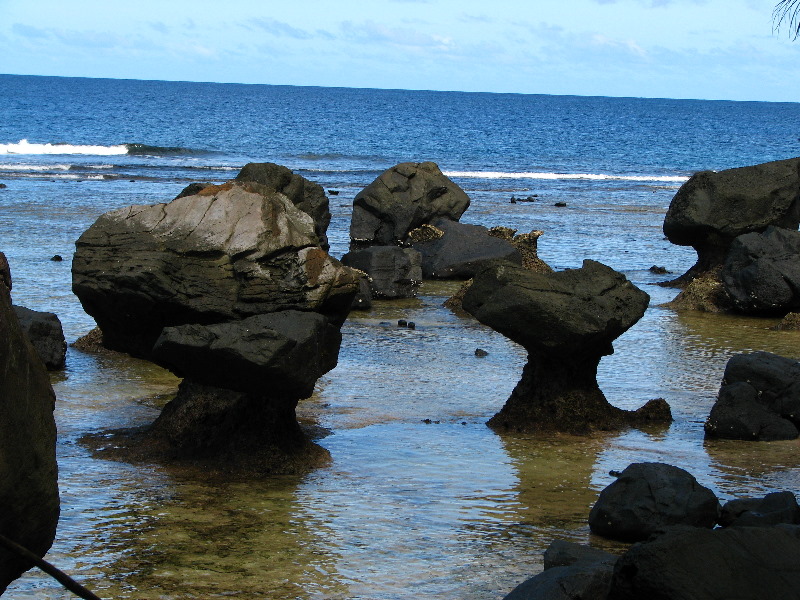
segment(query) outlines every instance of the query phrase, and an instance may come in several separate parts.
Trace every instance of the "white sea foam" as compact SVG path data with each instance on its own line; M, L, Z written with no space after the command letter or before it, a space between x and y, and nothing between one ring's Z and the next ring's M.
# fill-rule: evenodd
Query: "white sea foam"
M44 155L123 155L128 153L128 148L124 145L105 146L95 145L85 145L55 144L47 143L41 144L28 142L25 138L16 143L0 144L0 155L7 154Z
M71 165L65 164L37 165L25 164L0 164L0 171L34 171L38 172L51 171L67 171L71 169Z
M550 180L599 180L622 181L657 182L682 183L688 180L687 176L625 175L579 173L531 172L502 172L480 171L447 171L443 173L449 177L491 179L527 179Z

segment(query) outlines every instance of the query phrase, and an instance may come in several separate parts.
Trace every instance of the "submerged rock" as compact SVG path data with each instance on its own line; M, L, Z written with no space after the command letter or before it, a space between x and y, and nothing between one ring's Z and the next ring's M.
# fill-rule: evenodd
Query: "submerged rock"
M648 306L649 296L631 283L621 274L595 261L586 260L581 268L552 273L535 273L510 263L499 263L481 271L463 296L463 308L483 323L523 346L529 353L520 381L502 410L489 421L490 426L502 429L525 430L556 430L580 433L595 429L613 429L639 422L672 420L664 400L652 401L636 412L624 411L609 404L597 384L597 367L601 358L613 352L612 341L638 321Z
M699 275L720 267L724 262L734 238L747 233L764 231L770 225L796 230L800 221L800 159L795 158L715 172L705 171L696 174L683 184L672 200L664 221L663 230L669 241L675 244L694 247L698 255L697 263L685 274L675 281L675 285L684 285Z
M444 175L434 162L413 163L409 162L399 164L387 170L355 197L350 230L351 243L354 248L375 245L401 245L405 242L409 232L440 217L457 221L470 204L469 198L461 188Z
M661 463L633 463L623 470L616 480L604 489L589 514L589 524L592 532L607 538L625 541L640 541L669 526L678 525L711 528L716 525L720 512L720 505L715 493L699 484L691 474L680 468Z
M47 371L23 332L11 304L9 289L10 275L4 255L0 252L0 271L6 271L0 278L0 405L2 412L0 431L0 533L41 557L45 555L54 540L60 509L57 480L56 445L56 428L53 414L55 399ZM0 547L0 594L6 589L7 585L33 566L28 562Z

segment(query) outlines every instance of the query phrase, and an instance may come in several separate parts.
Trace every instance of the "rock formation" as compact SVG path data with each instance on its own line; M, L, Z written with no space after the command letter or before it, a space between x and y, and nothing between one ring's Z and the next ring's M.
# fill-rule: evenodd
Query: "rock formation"
M502 410L489 421L490 426L501 429L526 430L556 430L579 433L597 429L613 429L638 422L671 420L668 407L663 400L652 401L635 412L624 411L609 404L597 384L596 375L600 358L613 352L612 341L638 321L648 306L649 296L629 282L623 275L595 261L586 260L581 268L552 273L536 273L510 263L498 263L480 271L463 297L463 308L483 323L523 346L529 353L520 381Z
M743 498L731 500L722 506L719 524L724 527L741 526L751 527L755 526L766 527L782 524L800 525L800 507L794 494L788 491L770 493L761 498Z
M674 244L692 246L698 253L697 264L673 283L683 286L694 278L719 268L724 262L731 244L736 237L746 233L764 231L769 225L796 230L800 221L800 159L796 158L715 172L705 171L695 174L679 189L672 201L665 217L663 228L665 235Z
M735 355L727 363L718 397L705 424L706 437L760 441L798 438L800 422L800 363L791 359L765 352Z
M344 255L341 260L342 264L368 274L368 281L370 289L370 298L381 298L390 299L414 297L421 285L423 276L421 264L421 255L417 250L410 248L403 248L396 246L373 246L351 251Z
M434 162L414 163L400 163L387 170L355 197L350 232L352 249L375 245L403 245L410 231L441 217L457 221L471 203L464 191L443 174Z
M361 276L332 258L320 246L313 219L285 196L264 183L235 181L205 188L195 195L181 196L166 204L130 207L104 214L77 240L73 268L73 289L86 310L97 321L105 347L153 360L186 378L175 400L165 409L151 433L170 442L170 451L178 455L221 455L261 445L287 450L304 443L293 412L299 399L309 396L317 379L336 364L340 340L339 330L349 311ZM300 185L291 176L287 186Z
M38 355L48 370L57 370L63 368L65 364L67 345L60 320L54 313L35 311L19 306L13 306L14 311L25 334L35 349Z
M699 484L691 474L677 467L661 463L633 463L621 472L616 480L603 490L589 514L589 524L592 532L607 538L630 542L645 540L654 533L669 526L680 525L711 528L716 525L720 512L720 505L715 493Z
M2 411L0 422L0 489L0 533L40 556L44 556L54 540L60 509L57 481L56 446L56 428L53 414L55 398L45 367L21 329L11 305L10 290L11 278L4 255L0 254L0 374L0 404ZM32 566L29 562L0 548L0 594L4 591L7 585Z

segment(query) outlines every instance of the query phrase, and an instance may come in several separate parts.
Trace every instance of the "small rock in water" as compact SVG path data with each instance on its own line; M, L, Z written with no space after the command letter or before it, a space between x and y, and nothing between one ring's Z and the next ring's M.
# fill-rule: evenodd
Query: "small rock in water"
M4 189L8 186L6 184L0 183L0 189Z
M666 267L653 265L649 269L650 272L656 274L667 274L671 272L665 268Z
M566 207L568 203L561 201L554 203L554 206L559 207Z
M407 328L412 330L416 328L416 326L414 322L410 321L407 324Z
M51 261L58 262L63 261L63 257L60 255L57 254L50 258Z
M400 327L407 327L408 323L405 319L399 319L397 323L397 326Z
M334 195L334 196L339 194L339 191L337 190L328 190L328 192L330 195Z
M488 355L489 353L481 348L477 348L474 353L476 357L484 357Z

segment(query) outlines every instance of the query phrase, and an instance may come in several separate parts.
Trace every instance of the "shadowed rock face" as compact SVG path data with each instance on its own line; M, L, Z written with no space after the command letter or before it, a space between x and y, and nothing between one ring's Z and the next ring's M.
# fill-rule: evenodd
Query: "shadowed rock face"
M5 283L11 277L0 277L0 413L0 507L0 533L42 556L48 551L54 538L60 510L57 482L57 468L55 451L56 429L53 414L55 398L46 369L22 331L11 305L9 289ZM32 566L0 548L0 594L4 591L7 585ZM0 264L5 264L5 258L0 252Z
M694 247L698 254L698 263L674 283L682 285L702 274L720 267L724 261L733 240L740 235L752 232L762 232L770 225L796 230L800 221L800 159L795 158L717 172L705 171L696 174L687 181L675 195L666 214L663 229L666 236L674 244Z
M612 342L641 318L649 302L649 296L629 282L623 275L595 261L585 260L582 268L553 273L536 273L510 263L500 263L480 272L464 296L463 307L480 321L526 348L529 355L521 379L503 409L488 424L499 429L528 430L548 429L572 432L584 432L594 429L611 429L639 421L670 420L669 409L663 401L653 401L634 413L615 408L607 402L596 382L597 367L602 356L613 353Z
M470 200L464 191L443 174L434 162L401 163L383 173L355 197L350 232L351 246L355 248L373 245L396 245L404 243L409 232L439 217L457 221L469 206Z

